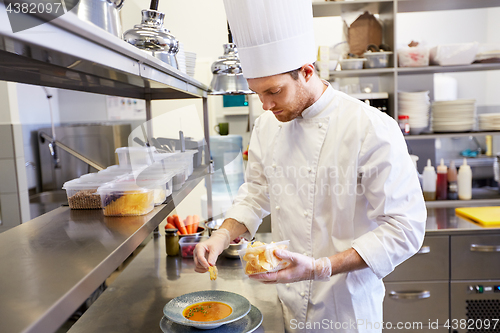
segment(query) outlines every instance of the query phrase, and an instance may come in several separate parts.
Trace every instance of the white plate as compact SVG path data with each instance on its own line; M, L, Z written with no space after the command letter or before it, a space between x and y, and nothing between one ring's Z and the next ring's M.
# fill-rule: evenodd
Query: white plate
M221 326L216 329L217 333L249 333L255 331L261 324L263 320L263 316L259 309L252 305L250 311L247 315L240 319L234 322ZM165 333L194 333L201 332L196 328L177 324L171 321L167 318L163 317L160 323L161 330Z
M173 299L166 304L163 309L164 315L171 321L175 323L187 326L191 326L200 329L213 329L225 324L227 324L238 320L247 315L251 308L250 302L244 297L238 294L225 291L215 290L206 290L182 295ZM204 322L200 322L187 319L183 315L183 310L194 303L213 301L225 303L232 308L232 313L227 317L216 321Z
M435 101L434 100L433 105L442 106L447 105L445 106L452 105L464 105L475 104L476 100L474 99L456 99L458 100L446 101Z

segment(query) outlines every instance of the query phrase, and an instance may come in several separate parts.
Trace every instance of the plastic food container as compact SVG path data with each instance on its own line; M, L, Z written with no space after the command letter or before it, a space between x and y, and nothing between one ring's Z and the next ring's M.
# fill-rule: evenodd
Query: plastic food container
M364 58L352 58L350 59L343 59L339 60L341 68L341 70L353 70L362 69L363 67L363 63L368 59Z
M102 170L97 173L104 176L105 175L113 177L118 177L127 175L135 171L136 172L143 170L146 166L135 167L128 165L112 165L103 170Z
M96 173L82 175L81 177L64 183L62 188L67 191L66 192L70 209L102 209L100 195L96 193L97 189L101 186L113 180L115 177L99 175Z
M389 56L393 54L393 52L366 52L362 55L368 60L364 63L365 68L384 68L388 67L389 63Z
M208 239L210 237L204 236L187 236L180 238L179 243L181 250L181 256L185 258L192 258L193 256L193 252L196 245L201 242Z
M423 67L429 65L429 49L425 47L408 47L398 50L399 67Z
M470 65L474 60L478 51L479 47L479 43L475 42L473 43L465 43L449 44L439 45L434 47L430 49L429 58L431 64L443 66L456 65Z
M154 163L154 155L157 154L156 148L152 147L123 147L115 149L115 151L118 156L119 165L126 166L132 165L136 166L141 165L149 165Z
M162 204L165 200L172 192L172 185L174 173L166 171L165 173L163 172L152 170L146 169L135 176L136 184L140 187L142 187L154 190L154 202L155 206Z
M289 261L278 259L273 253L275 249L286 249L289 244L289 240L267 244L259 242L254 242L252 247L248 247L238 251L238 254L244 266L245 274L249 275L268 272L275 272L287 267L290 263ZM251 246L249 242L248 246Z
M101 205L105 216L135 216L147 214L154 208L154 191L151 189L142 188L136 185L134 181L124 180L119 179L104 185L98 188L97 191L101 198Z

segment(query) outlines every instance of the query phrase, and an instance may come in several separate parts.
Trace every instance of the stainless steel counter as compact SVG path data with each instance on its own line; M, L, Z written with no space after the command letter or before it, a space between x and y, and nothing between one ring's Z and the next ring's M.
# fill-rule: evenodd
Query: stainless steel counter
M466 235L479 234L500 233L500 225L492 227L485 227L468 219L455 215L455 208L428 208L428 215L426 223L426 235L455 235L462 234ZM487 204L483 204L482 206L487 206Z
M40 333L54 332L153 231L175 207L206 175L206 167L199 167L179 191L175 192L167 203L157 207L150 213L144 216L132 217L104 217L101 210L71 210L67 207L61 207L10 230L0 234L0 329L1 333L20 332Z
M254 332L284 332L284 325L282 311L275 286L252 281L244 274L240 260L220 257L217 263L219 275L216 281L210 281L208 273L202 274L194 272L194 263L192 258L167 257L165 250L165 243L164 236L153 238L114 282L70 329L68 333L112 333L139 332L158 333L162 332L159 326L160 321L163 316L162 307L172 299L183 294L203 290L223 290L237 293L245 297L263 313L263 324ZM257 234L257 239L267 242L271 242L271 234Z

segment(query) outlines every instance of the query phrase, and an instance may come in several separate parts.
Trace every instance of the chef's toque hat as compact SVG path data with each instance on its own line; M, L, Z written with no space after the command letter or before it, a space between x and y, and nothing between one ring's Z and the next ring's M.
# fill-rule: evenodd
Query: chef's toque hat
M224 0L225 9L234 41L237 47L244 77L251 78L265 77L298 69L307 63L313 63L316 59L316 51L314 39L312 8L311 0Z

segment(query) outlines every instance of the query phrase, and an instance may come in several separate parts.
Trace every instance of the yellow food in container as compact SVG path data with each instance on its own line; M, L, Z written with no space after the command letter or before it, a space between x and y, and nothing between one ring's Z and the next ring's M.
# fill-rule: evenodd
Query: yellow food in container
M147 214L154 209L154 191L151 189L142 188L136 185L133 179L119 179L98 188L97 192L101 197L101 204L103 208L103 212L105 216L135 216Z

